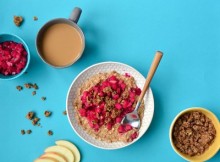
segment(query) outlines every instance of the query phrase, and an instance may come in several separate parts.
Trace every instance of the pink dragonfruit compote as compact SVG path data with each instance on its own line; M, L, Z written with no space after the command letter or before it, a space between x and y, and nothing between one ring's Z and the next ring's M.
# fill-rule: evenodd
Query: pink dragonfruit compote
M27 61L27 52L24 47L23 44L12 41L7 41L0 43L0 73L6 76L14 75L18 74L25 68Z
M115 71L107 73L100 73L92 77L85 82L79 90L78 97L75 102L75 107L77 111L76 116L80 124L89 134L93 135L97 139L109 142L115 142L119 141L126 142L130 142L138 137L138 130L129 125L121 125L121 121L124 116L128 113L133 111L137 102L138 98L141 93L141 89L137 86L134 77L127 73L121 74ZM144 103L142 103L138 113L142 121L144 108Z

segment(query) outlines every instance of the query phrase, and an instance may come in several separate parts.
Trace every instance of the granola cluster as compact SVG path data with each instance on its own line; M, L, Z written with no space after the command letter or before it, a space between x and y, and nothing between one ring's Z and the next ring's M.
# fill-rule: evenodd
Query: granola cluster
M173 140L174 144L181 152L190 156L200 155L204 153L206 149L210 148L209 147L213 142L216 136L216 130L211 120L205 115L201 112L197 111L191 111L193 112L186 113L181 116L176 122L173 129Z

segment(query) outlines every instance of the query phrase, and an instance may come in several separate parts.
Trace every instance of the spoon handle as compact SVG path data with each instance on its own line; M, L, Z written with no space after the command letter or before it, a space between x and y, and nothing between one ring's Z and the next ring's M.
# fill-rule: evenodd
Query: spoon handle
M139 98L138 101L138 103L141 103L144 96L147 90L154 75L159 64L161 59L162 59L163 53L159 51L157 51L155 55L154 59L151 65L150 69L146 78L145 85L144 83L144 88L143 88Z

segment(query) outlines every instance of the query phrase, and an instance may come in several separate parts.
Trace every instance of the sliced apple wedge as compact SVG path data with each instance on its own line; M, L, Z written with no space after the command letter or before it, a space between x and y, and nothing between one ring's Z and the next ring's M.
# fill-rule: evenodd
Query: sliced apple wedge
M55 159L50 157L49 157L41 157L37 159L33 162L60 162Z
M80 154L80 153L78 149L75 145L68 141L63 140L60 140L55 142L58 146L62 146L68 148L73 154L75 159L74 162L80 162L80 157L81 159Z
M67 162L74 162L74 157L71 151L65 147L61 146L50 146L52 147L48 147L45 151L45 153L50 153L48 152L55 153L59 154L65 158Z
M55 152L48 152L44 154L39 158L46 158L44 157L48 158L46 157L53 158L59 162L67 162L65 158L61 155Z

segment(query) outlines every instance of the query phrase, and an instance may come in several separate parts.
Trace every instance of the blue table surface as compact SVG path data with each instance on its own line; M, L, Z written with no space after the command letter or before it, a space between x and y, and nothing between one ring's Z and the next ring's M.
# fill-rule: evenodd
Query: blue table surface
M113 161L142 162L161 162L165 161L180 162L184 160L173 151L169 141L169 128L172 121L179 112L189 107L198 106L208 108L220 118L220 77L219 73L220 67L220 1L216 0L211 1L203 0L186 0L182 1L174 0L143 0L135 1L131 0L123 1L113 0L109 1L95 0L91 1L81 0L46 0L42 1L36 0L0 0L0 33L13 33L23 38L29 46L31 54L31 62L26 75L11 81L0 81L0 132L1 145L0 150L1 162L29 162L41 155L46 147L53 145L57 139L65 139L74 142L78 147L82 155L82 162L109 162ZM151 85L155 99L155 114L150 127L141 139L129 147L117 150L102 150L89 145L76 135L68 122L67 117L62 114L65 109L65 102L68 88L75 77L85 68L98 62L111 61L123 62L132 66L146 76L156 50L164 51L164 57L154 78ZM71 67L63 69L55 69L43 63L37 54L35 46L35 39L38 31L43 24L49 20L59 17L67 18L75 6L81 7L83 12L78 23L84 32L86 39L86 49L81 59ZM34 110L41 119L42 127L35 127L25 118L26 112ZM16 85L22 85L28 82L37 83L40 88L37 92L36 96L32 96L32 90L25 89L19 93L16 89ZM13 15L21 15L26 19L20 28L16 27L13 23ZM29 135L20 135L20 129L30 129L34 132ZM51 110L54 114L49 118L45 118L43 114L44 110ZM209 162L220 162L220 151ZM54 136L46 135L49 129L53 130ZM42 96L48 97L45 102L41 101ZM33 16L37 16L39 21L33 21Z

